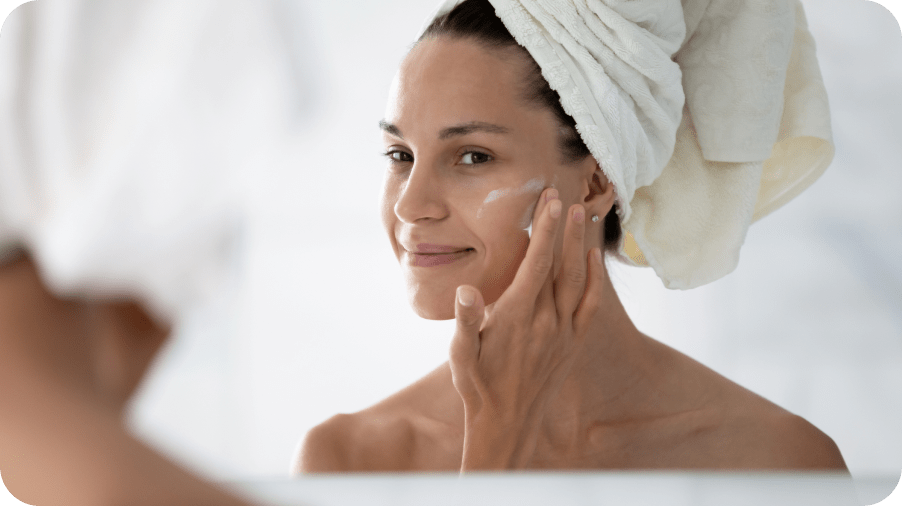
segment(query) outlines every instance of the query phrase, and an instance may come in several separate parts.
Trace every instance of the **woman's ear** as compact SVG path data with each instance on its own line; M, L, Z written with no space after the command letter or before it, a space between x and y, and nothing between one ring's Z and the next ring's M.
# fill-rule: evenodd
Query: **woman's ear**
M170 327L153 319L141 304L134 300L95 301L91 306L93 318L93 333L95 337L95 379L97 388L108 404L121 412L140 384L154 359L170 333Z
M601 169L599 164L591 157L586 158L591 161L591 167L587 167L587 174L584 185L584 199L583 204L588 214L602 217L606 216L615 203L613 184L608 179Z

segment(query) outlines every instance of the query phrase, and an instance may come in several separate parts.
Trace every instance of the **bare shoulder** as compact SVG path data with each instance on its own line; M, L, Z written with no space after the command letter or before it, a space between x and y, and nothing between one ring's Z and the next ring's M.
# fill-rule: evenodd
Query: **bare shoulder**
M295 456L292 470L294 474L340 472L346 470L349 459L347 452L347 444L353 433L354 420L352 415L338 414L309 430L304 437Z
M447 427L433 416L429 403L442 396L436 394L442 379L434 372L391 396L368 408L352 414L338 414L311 429L303 439L294 459L293 472L299 474L312 473L393 471L404 471L422 467L421 458L434 456L435 442L444 439L441 435Z
M777 407L752 419L747 419L737 427L737 433L741 435L738 442L746 448L749 467L765 469L796 470L848 471L839 448L831 438L804 418Z
M674 350L676 375L672 379L674 384L689 385L699 394L696 398L704 399L701 409L695 410L691 420L676 436L695 443L688 446L694 449L681 454L687 467L733 469L847 471L845 462L836 444L830 437L806 420L723 376L704 365Z
M395 413L369 409L352 414L338 414L311 429L304 437L296 457L293 471L300 474L369 471L385 471L400 470L404 465L405 450L412 438L412 426L405 418Z
M750 469L847 471L845 462L835 442L823 432L802 417L792 413L774 403L743 387L724 378L726 395L721 406L719 429L713 432L720 443L719 453L724 467Z

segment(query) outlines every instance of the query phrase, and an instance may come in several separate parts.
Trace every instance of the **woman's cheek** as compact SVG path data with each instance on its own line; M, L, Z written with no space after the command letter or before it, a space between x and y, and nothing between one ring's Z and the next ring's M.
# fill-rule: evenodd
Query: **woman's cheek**
M395 240L395 229L397 222L397 218L395 214L395 206L397 202L399 193L399 185L395 178L389 173L385 177L383 183L382 191L379 204L382 223L392 245L396 247Z
M484 270L481 290L485 299L486 304L493 304L512 283L525 256L528 242L520 231L519 236L507 234L501 235L487 247L486 257L487 263Z

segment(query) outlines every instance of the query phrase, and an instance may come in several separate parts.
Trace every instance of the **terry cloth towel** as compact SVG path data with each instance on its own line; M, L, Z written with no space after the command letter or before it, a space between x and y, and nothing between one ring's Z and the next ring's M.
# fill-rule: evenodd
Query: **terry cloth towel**
M786 203L814 182L832 161L834 151L827 98L800 0L507 0L490 0L507 29L538 63L551 88L559 94L564 110L576 120L577 130L615 189L625 236L619 250L621 260L636 265L650 265L668 288L689 289L717 280L735 269L749 225ZM460 4L462 0L446 0L426 24Z
M268 162L285 133L284 113L307 84L291 74L290 49L279 35L280 25L273 0L42 0L21 5L3 24L0 40L0 262L9 257L11 248L21 245L33 256L48 287L60 296L126 297L140 299L157 319L175 324L193 308L204 305L236 282L244 215L243 178Z

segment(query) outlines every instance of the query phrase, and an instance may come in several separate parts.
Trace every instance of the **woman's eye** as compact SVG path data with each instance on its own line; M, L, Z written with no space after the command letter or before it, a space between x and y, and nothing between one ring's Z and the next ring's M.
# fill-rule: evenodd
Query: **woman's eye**
M385 154L392 162L399 163L408 163L413 161L412 155L404 151L399 151L395 150L386 152Z
M461 159L461 163L466 164L478 164L485 163L492 160L491 156L484 153L478 152L468 152L463 155Z

